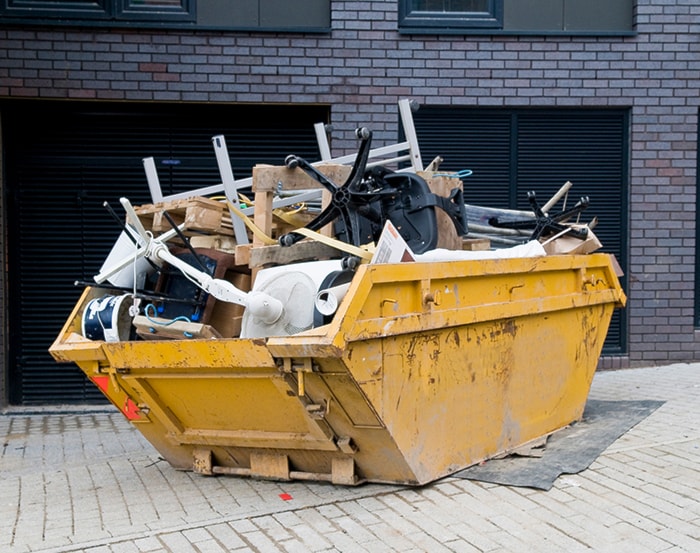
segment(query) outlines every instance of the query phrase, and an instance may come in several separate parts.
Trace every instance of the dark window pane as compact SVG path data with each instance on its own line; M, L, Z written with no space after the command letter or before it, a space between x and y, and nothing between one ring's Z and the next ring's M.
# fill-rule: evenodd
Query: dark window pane
M487 12L489 9L490 0L410 0L411 11L449 12Z
M407 30L411 32L428 32L432 29L452 30L478 28L502 29L503 19L503 0L402 0L399 4L399 24L402 30Z

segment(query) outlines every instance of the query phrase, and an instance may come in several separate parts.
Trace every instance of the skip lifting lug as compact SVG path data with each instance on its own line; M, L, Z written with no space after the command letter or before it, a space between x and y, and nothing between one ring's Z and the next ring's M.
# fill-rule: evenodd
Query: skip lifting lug
M322 404L307 404L305 407L307 412L311 418L319 420L324 418L328 412L328 406L325 402Z
M291 374L292 373L308 373L319 372L319 366L309 358L305 358L301 361L296 361L291 358L276 358L276 364L280 372Z
M314 363L311 358L304 358L300 363L299 361L295 362L290 358L284 358L277 361L278 370L282 373L290 376L294 373L296 373L296 395L303 398L306 394L305 379L305 374L310 373L319 372L320 368L318 364Z

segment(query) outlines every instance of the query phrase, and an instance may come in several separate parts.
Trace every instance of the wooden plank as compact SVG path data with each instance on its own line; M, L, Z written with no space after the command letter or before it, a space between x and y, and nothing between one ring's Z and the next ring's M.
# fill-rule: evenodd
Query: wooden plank
M235 257L238 264L250 266L250 253L252 249L252 244L244 244L242 245L237 245L235 249Z
M253 221L258 228L266 235L270 238L272 235L272 211L273 197L272 193L264 191L255 191L255 208ZM255 247L264 245L263 241L255 235L253 235L253 246Z
M308 175L300 168L290 169L285 166L260 165L253 166L252 187L253 192L268 192L277 193L279 183L284 191L313 189L323 187L318 181ZM320 164L315 166L318 170L336 185L341 186L347 179L353 167L337 164Z
M491 246L491 241L487 238L462 238L462 245L461 249L468 251L482 251L489 250Z
M253 268L297 262L330 259L338 259L346 255L342 251L322 243L310 240L303 240L289 247L275 245L256 247L250 249L249 267Z
M221 334L210 325L177 320L173 321L157 318L148 318L138 314L133 321L137 334L143 338L148 340L181 339L189 338L193 339L200 338L222 338Z
M237 244L236 243L235 238L229 235L211 234L203 234L190 237L190 244L194 249L201 248L212 249L226 253L235 254ZM239 263L236 258L236 265L247 265L247 263Z
M155 233L162 233L172 228L164 214L166 210L177 226L184 224L183 233L187 234L192 231L203 232L233 236L233 227L230 214L226 205L222 202L202 197L183 199L144 205L133 208L145 227Z

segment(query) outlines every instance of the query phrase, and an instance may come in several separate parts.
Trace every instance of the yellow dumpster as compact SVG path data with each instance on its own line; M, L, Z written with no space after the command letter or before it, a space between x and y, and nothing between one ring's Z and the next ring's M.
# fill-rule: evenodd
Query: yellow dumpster
M164 340L91 340L83 336L81 326L87 305L105 291L87 287L50 351L56 361L75 362L173 467L205 474L225 474L279 480L315 480L350 485L368 482L422 485L551 433L581 418L613 311L627 301L615 272L614 258L598 253L587 255L552 255L543 257L360 265L329 323L297 334L262 338L208 338Z

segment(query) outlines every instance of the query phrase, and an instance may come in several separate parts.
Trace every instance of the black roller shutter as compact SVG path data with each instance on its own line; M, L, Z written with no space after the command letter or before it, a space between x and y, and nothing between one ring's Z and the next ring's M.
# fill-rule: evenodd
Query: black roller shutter
M627 266L627 218L628 116L626 110L483 109L423 106L413 115L424 164L440 155L444 160L440 168L445 171L473 170L472 176L463 179L466 203L491 207L529 210L527 191L535 191L542 206L567 180L573 183L568 202L569 208L582 196L589 196L590 206L583 214L583 222L597 216L598 224L594 231L603 244L603 251L615 254L624 270ZM616 309L604 348L604 354L623 354L627 347L623 312Z
M254 163L282 164L286 154L294 153L314 159L319 157L313 125L328 118L327 106L145 105L125 104L1 103L6 166L6 199L9 282L9 387L11 404L21 405L102 402L102 397L76 366L56 363L47 352L83 289L75 281L89 281L96 274L121 230L102 204L108 202L122 215L119 198L126 195L135 205L151 202L142 160L154 156L164 195L221 183L211 138L223 133L231 156L234 173L239 179L250 175Z

